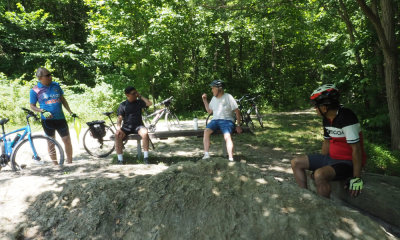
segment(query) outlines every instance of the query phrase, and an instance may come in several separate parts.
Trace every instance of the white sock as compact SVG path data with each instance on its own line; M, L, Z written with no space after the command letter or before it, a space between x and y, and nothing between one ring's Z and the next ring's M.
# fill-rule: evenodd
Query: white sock
M209 156L209 152L204 152L204 156Z
M148 158L148 151L144 151L143 154L144 154L144 158Z
M117 157L118 157L118 161L123 161L123 154L118 154Z
M229 158L229 161L234 161L234 159L233 158Z

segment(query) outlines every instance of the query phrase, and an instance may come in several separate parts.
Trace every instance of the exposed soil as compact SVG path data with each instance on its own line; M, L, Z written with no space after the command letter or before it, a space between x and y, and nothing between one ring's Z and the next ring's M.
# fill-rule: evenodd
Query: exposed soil
M4 167L0 173L0 239L201 239L263 239L280 237L284 239L361 239L365 237L372 239L395 239L384 232L378 224L357 212L298 188L294 182L290 165L291 154L265 146L252 146L239 136L235 138L235 163L230 163L222 155L222 136L213 137L211 152L212 158L208 161L199 160L202 156L202 138L177 138L154 141L156 148L150 152L150 164L112 165L112 156L100 159L88 155L83 148L81 139L79 144L71 128L72 139L74 146L74 163L60 168L50 164L23 172L16 173ZM160 159L161 156L179 160L178 164L158 163L151 159ZM132 140L126 150L135 153L136 145ZM192 127L191 122L186 122L186 128ZM317 219L321 224L314 224Z

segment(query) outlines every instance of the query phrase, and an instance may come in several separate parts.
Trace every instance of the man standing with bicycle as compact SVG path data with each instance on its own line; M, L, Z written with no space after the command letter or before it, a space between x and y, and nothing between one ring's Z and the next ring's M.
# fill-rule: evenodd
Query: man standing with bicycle
M39 81L30 91L30 106L33 111L41 113L42 124L45 134L55 139L55 131L57 131L61 137L64 144L67 157L67 163L71 164L73 152L69 130L62 108L63 105L72 117L77 117L71 110L67 101L64 97L64 93L59 84L52 81L52 74L45 68L40 68L37 69L36 75ZM35 106L39 102L39 107ZM50 150L52 146L49 145ZM57 165L59 163L53 162Z
M209 114L213 113L213 118L211 122L207 125L204 131L203 141L204 147L204 155L202 159L206 159L210 158L209 152L210 142L210 136L214 131L221 130L224 136L225 141L228 155L229 161L233 161L233 152L234 146L231 135L235 127L235 114L236 116L236 122L237 120L236 131L239 133L243 132L240 126L241 122L241 116L238 107L237 103L233 97L229 94L224 92L224 85L223 81L219 80L213 80L210 85L212 89L213 96L209 104L207 98L207 94L202 94L202 99L206 110Z
M148 157L149 141L148 130L144 125L142 119L142 109L151 106L153 103L146 98L140 95L134 87L129 86L124 90L127 100L121 103L119 106L117 114L118 115L117 124L117 131L115 135L115 140L116 150L118 158L118 163L121 164L123 163L123 153L122 144L123 140L127 135L132 134L137 134L141 136L143 144L144 156L144 162L148 165Z

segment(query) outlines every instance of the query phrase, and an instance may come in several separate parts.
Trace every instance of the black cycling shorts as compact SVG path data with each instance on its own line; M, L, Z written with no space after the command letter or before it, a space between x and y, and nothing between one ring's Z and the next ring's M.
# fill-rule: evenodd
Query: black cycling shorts
M42 124L45 134L48 136L54 137L55 135L55 131L57 131L60 136L63 137L68 136L69 134L69 128L67 123L65 119L61 119L51 120L47 119L43 120L42 118Z
M329 155L315 154L313 155L308 155L309 163L309 170L314 171L318 169L319 168L326 166L330 166L334 169L336 174L334 179L332 180L341 180L346 179L353 176L353 164L351 160L340 160L332 159Z
M142 128L147 128L141 125L133 129L129 129L122 127L121 129L126 135L133 134L138 134L138 131Z

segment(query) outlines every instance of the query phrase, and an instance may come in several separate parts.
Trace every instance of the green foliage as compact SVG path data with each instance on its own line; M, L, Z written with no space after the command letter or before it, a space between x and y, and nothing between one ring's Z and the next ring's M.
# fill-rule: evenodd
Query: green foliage
M103 82L97 85L93 88L90 88L85 85L81 84L79 87L81 88L81 93L74 93L70 88L66 86L63 88L65 97L67 100L72 111L78 115L83 121L90 121L100 119L106 119L106 117L100 113L104 113L102 112L116 111L119 105L119 103L123 101L125 97L122 90L118 91L114 91L111 85Z
M358 106L360 119L368 131L376 135L387 132L389 126L387 105L382 53L375 33L356 2L348 0L339 1L276 1L237 0L217 1L194 0L190 1L144 0L132 1L128 0L110 1L80 0L36 0L28 1L9 0L0 2L0 70L11 79L31 80L37 67L47 65L68 91L67 99L71 96L85 100L85 105L70 99L84 118L90 118L89 112L97 113L106 109L114 109L119 100L123 99L120 93L127 85L134 85L143 95L150 96L155 103L170 96L174 96L176 111L188 118L200 114L204 108L200 97L203 92L211 95L208 85L215 78L226 80L228 92L237 97L247 93L257 93L261 95L260 106L266 111L285 111L308 108L309 93L322 83L335 83L341 90L342 103ZM399 38L400 32L397 25L395 38ZM84 106L91 108L85 111Z
M72 111L78 115L82 120L82 122L105 118L105 116L100 113L111 111L116 111L119 105L125 98L122 90L118 91L114 91L111 85L103 82L101 82L93 88L88 87L83 84L71 87L61 84L62 89ZM0 117L6 117L10 119L10 124L15 125L21 125L25 124L25 113L20 109L23 107L30 109L29 98L30 89L38 82L34 79L30 81L21 80L25 77L23 77L13 80L8 80L2 72L0 75ZM72 121L72 118L64 110L67 120ZM58 81L60 79L55 78L54 81Z
M0 118L9 118L11 125L19 124L20 125L25 124L25 113L21 110L21 106L29 109L29 92L32 86L31 82L26 82L22 80L23 76L20 78L13 80L8 80L4 73L0 73Z
M366 142L365 147L366 145L366 152L368 159L366 166L366 171L373 172L383 174L396 176L400 176L400 152L396 151L392 152L389 148L372 142Z

